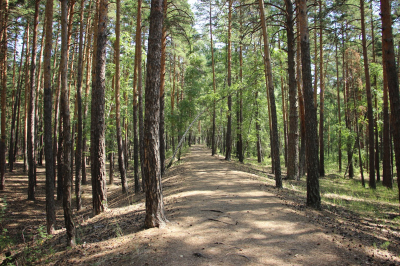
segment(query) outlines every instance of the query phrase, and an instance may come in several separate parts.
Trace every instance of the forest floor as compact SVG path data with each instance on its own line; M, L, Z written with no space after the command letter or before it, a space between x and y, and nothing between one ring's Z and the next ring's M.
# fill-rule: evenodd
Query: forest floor
M145 206L143 193L122 195L120 184L116 182L108 187L108 208L106 212L94 217L91 213L91 186L83 185L84 209L74 214L78 237L78 246L67 249L61 202L57 202L57 233L51 238L45 235L45 211L44 168L38 167L38 182L35 202L26 200L27 190L27 179L20 165L14 173L7 174L6 189L0 196L6 199L7 205L2 223L8 231L0 237L0 244L12 239L10 246L14 265L207 265L400 265L400 237L399 228L374 224L365 217L359 217L349 212L327 210L317 211L306 207L304 197L287 188L278 190L274 186L274 180L253 173L241 164L226 161L220 156L210 156L210 151L203 146L195 145L178 164L169 169L163 179L163 190L166 215L170 222L163 228L144 229Z

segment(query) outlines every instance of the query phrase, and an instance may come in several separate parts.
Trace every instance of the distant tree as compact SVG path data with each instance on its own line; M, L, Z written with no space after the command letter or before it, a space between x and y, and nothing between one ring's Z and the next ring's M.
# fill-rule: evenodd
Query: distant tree
M226 137L226 149L225 160L231 161L232 143L232 97L230 93L227 98L228 106L227 122ZM232 20L232 4L233 0L229 0L228 3L229 3L228 24L228 48L227 46L228 52L228 59L227 57L228 63L228 75L227 80L229 90L231 86L232 73L231 68L231 42Z
M128 189L126 174L125 163L124 149L122 141L122 136L120 118L120 13L120 9L121 3L120 5L120 0L116 0L116 27L115 31L116 35L115 46L115 105L116 109L115 114L117 136L118 156L118 162L121 179L122 189L122 193L127 193Z

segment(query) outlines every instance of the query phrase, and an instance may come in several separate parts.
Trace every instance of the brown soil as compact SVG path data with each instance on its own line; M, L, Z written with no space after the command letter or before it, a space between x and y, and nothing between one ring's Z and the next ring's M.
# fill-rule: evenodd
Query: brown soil
M170 222L163 228L144 229L144 194L136 195L122 196L120 184L114 184L108 187L109 199L109 209L104 213L95 217L91 216L91 186L84 186L84 204L87 208L75 214L79 245L71 249L66 248L65 229L60 229L54 237L43 241L38 234L38 225L45 225L44 190L44 178L43 169L39 169L39 179L36 202L26 201L27 179L20 171L7 175L7 189L1 196L5 195L8 203L4 224L9 231L9 235L18 245L13 246L12 254L18 252L16 261L20 264L63 265L400 265L398 232L383 232L377 228L369 228L358 221L354 222L352 217L339 216L331 212L308 209L303 205L304 199L294 196L288 189L278 190L273 187L273 181L245 171L235 163L225 161L222 157L210 157L210 151L202 146L192 146L190 154L183 158L182 163L168 170L163 181L163 190L166 214ZM385 250L374 247L385 234L390 241L391 249ZM59 229L63 224L62 206L57 206L57 215Z

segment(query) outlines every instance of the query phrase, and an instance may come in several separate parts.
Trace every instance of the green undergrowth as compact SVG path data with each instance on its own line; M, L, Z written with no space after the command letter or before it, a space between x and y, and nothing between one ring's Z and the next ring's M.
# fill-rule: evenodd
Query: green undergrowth
M377 182L377 189L372 189L368 187L369 175L364 169L365 189L362 185L360 172L358 167L354 167L354 178L350 179L348 175L344 176L346 164L343 162L343 170L339 173L337 164L328 160L326 163L326 175L320 178L320 189L323 208L334 211L341 209L357 216L361 219L367 219L381 225L387 225L396 228L400 228L399 203L399 192L396 179L394 180L392 189L383 186L381 182ZM290 190L305 199L306 195L306 176L303 176L300 181L292 180L284 180L283 183L284 188ZM256 158L247 158L243 166L248 166L259 171L258 175L266 177L268 172L270 178L272 178L269 158L262 163L258 163ZM282 167L283 178L286 178L286 168ZM284 165L283 157L280 164ZM396 173L393 177L396 178Z

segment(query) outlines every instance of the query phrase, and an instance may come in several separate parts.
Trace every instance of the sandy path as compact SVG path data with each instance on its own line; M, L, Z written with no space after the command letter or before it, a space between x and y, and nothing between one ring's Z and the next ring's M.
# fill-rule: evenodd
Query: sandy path
M164 194L167 216L171 222L166 228L138 231L128 245L136 251L127 251L125 259L119 258L119 264L142 265L356 265L367 263L359 260L364 256L340 247L332 242L332 235L324 234L324 229L310 223L308 218L285 206L284 202L270 192L266 191L265 186L251 174L233 170L232 165L220 159L210 156L210 152L202 146L194 146L177 174L169 173L164 183Z

